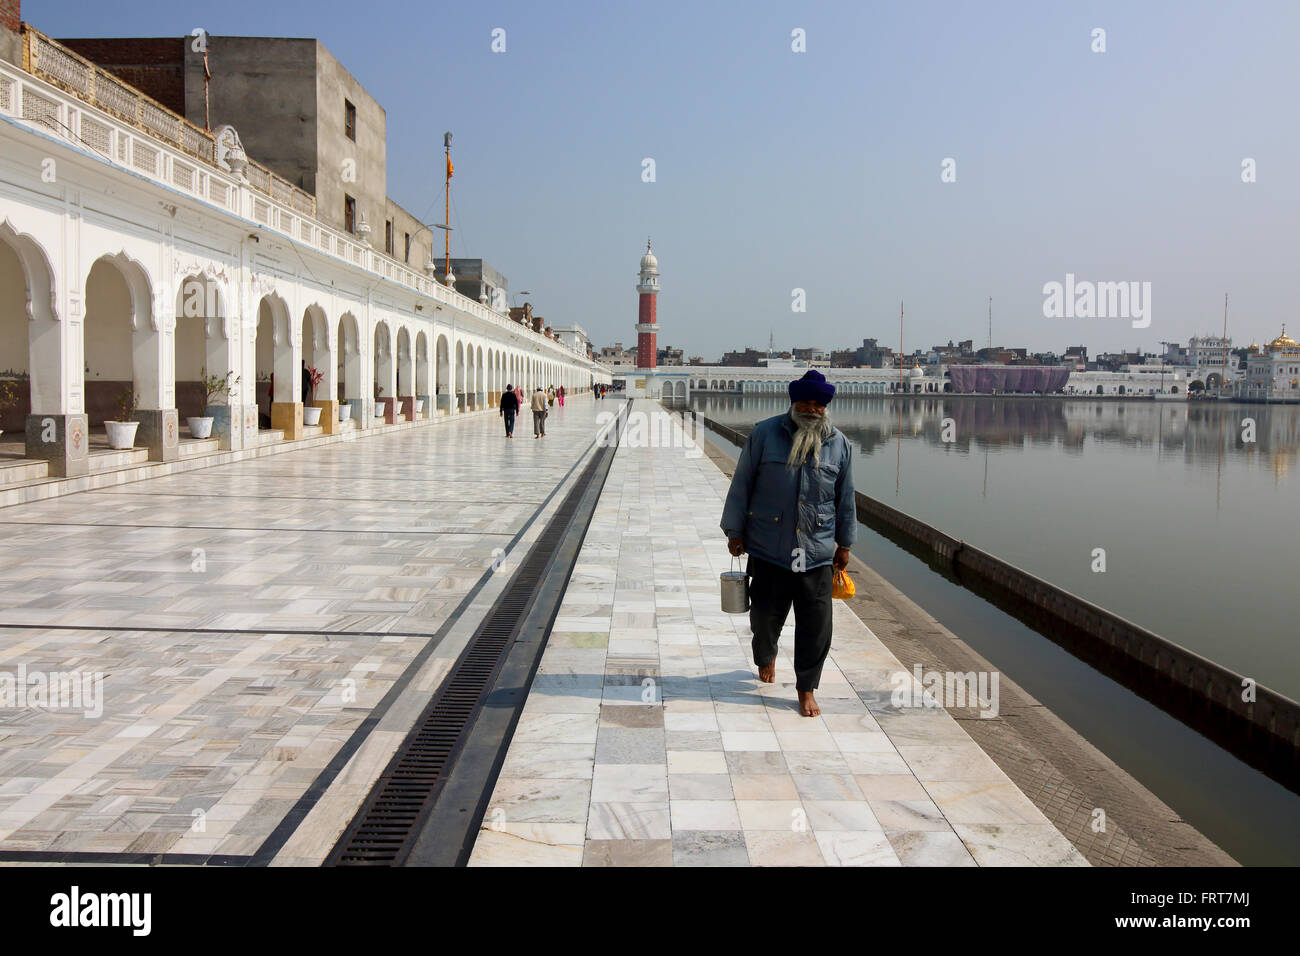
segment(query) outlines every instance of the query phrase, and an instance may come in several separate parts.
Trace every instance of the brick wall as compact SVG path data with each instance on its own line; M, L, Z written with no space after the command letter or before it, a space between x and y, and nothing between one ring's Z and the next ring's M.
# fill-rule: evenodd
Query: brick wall
M58 41L181 115L185 115L184 56L186 38L96 38L92 39L62 39ZM9 0L0 0L1 6Z
M0 0L0 26L15 32L19 30L21 19L21 0Z

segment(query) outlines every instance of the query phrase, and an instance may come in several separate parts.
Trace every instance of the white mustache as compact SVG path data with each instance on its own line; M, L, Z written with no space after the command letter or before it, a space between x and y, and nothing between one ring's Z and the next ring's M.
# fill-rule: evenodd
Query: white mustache
M787 460L788 467L792 469L801 466L811 453L815 467L820 465L820 451L825 440L831 434L831 424L829 415L824 414L820 416L801 413L792 409L791 416L796 426L796 430L790 454Z

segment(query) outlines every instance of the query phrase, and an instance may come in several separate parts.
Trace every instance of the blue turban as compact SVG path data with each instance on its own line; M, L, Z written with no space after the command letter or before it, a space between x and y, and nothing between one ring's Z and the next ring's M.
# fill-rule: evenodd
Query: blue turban
M822 374L815 370L809 370L803 377L789 384L789 395L792 403L803 401L813 401L823 405L828 405L832 400L835 393L835 386L828 382Z

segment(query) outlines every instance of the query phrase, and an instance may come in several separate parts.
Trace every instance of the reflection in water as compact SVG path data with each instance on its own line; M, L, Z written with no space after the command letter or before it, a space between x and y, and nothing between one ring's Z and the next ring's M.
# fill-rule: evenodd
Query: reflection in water
M1133 449L1154 448L1158 453L1197 466L1216 466L1224 456L1262 462L1280 477L1286 475L1300 450L1300 405L1242 405L1210 402L1174 403L1032 399L927 397L897 399L855 398L837 399L830 408L835 424L867 454L896 439L916 440L964 454L980 449L1033 445L1056 446L1069 455L1081 455L1089 439L1098 444L1117 443ZM743 427L788 408L787 400L765 397L697 397L692 407L722 423ZM950 417L954 424L954 441L943 442L943 422ZM1242 439L1249 419L1254 421L1254 443Z
M840 398L830 406L834 421L855 446L855 476L859 489L923 520L1292 697L1300 697L1300 662L1293 605L1277 597L1295 591L1300 509L1290 472L1300 451L1300 406L933 396L900 399ZM702 414L742 429L789 406L782 396L706 396L692 402ZM1098 547L1106 552L1106 572L1093 572L1091 554Z

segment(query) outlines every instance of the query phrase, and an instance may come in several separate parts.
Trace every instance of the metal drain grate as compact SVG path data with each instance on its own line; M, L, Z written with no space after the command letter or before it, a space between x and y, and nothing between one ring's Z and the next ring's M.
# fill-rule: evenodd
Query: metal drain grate
M599 448L560 505L469 642L439 690L372 789L370 795L326 861L327 866L401 866L435 802L502 665L586 490L614 453L622 414L606 447Z

